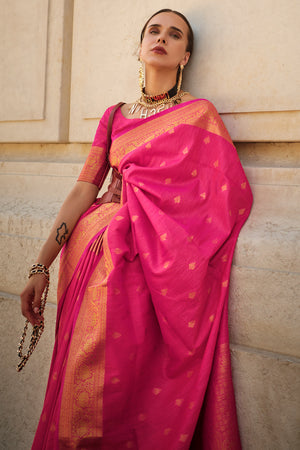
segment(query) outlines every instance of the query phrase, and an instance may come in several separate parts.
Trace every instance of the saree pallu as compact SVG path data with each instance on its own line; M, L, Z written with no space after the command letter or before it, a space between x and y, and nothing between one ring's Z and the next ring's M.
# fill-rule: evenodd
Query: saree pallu
M94 204L80 219L62 253L58 294L58 312L55 345L43 411L32 449L125 449L154 450L199 448L208 449L240 449L240 443L231 375L227 309L230 271L235 244L240 230L250 213L252 197L248 182L228 133L212 104L206 100L194 100L171 108L146 119L126 119L119 110L114 120L110 161L124 177L121 204ZM79 179L101 185L105 162L106 126L110 110L108 109L100 122L93 146Z

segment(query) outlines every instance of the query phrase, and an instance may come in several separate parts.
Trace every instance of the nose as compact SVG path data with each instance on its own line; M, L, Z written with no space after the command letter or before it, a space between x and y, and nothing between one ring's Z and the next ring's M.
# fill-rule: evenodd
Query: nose
M162 43L166 44L166 42L165 38L161 37L158 37L157 40L158 43L162 42Z

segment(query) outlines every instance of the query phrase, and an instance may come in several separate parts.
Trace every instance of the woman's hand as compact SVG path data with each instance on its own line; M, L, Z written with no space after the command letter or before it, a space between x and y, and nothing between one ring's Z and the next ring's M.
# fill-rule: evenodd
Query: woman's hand
M29 280L27 284L24 289L20 295L21 301L21 309L22 313L29 321L33 325L39 325L44 319L39 313L40 304L42 295L47 283L47 280L44 274L34 274Z
M37 259L38 263L43 265L49 268L64 244L69 238L75 225L80 217L92 204L96 200L98 192L98 187L90 183L78 181L73 188L62 206L55 221L49 236L38 255ZM33 325L39 324L43 318L39 313L42 294L46 286L47 282L45 275L36 273L30 277L30 278L25 288L20 295L21 299L21 309L22 313L29 321Z

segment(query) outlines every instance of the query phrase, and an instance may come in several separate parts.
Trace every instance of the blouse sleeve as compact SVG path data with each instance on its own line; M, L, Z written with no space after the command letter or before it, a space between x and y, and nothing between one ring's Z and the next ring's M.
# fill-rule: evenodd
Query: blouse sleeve
M87 158L79 176L77 181L83 181L91 183L96 185L100 189L105 179L107 173L108 163L106 155L107 139L107 126L110 113L112 106L106 110L99 123L94 139L93 143Z

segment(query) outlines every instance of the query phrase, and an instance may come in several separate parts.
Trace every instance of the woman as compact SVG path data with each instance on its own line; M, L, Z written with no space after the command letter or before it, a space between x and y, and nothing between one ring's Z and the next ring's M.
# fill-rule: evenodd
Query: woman
M144 65L145 81L141 74L142 96L136 103L124 105L116 111L112 127L110 161L123 177L121 202L108 202L106 197L96 200L106 172L107 129L111 108L106 111L99 124L92 148L78 181L63 205L50 234L37 259L47 270L64 244L59 276L56 340L44 407L33 445L34 449L92 448L111 449L189 449L197 425L196 442L204 448L236 449L240 447L230 369L227 316L228 288L231 262L238 233L249 214L252 201L251 191L228 133L210 101L195 98L180 89L183 66L187 64L193 49L193 35L188 20L178 12L161 10L149 19L141 34L140 58ZM39 323L40 298L47 281L43 274L33 274L21 296L23 313L33 325ZM118 194L115 181L108 197Z

